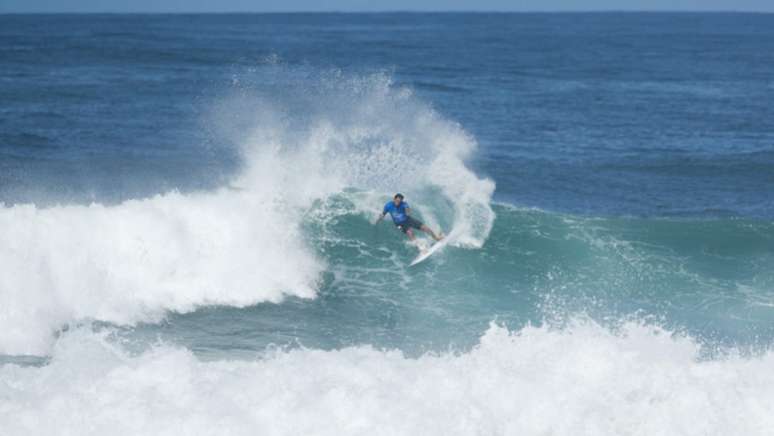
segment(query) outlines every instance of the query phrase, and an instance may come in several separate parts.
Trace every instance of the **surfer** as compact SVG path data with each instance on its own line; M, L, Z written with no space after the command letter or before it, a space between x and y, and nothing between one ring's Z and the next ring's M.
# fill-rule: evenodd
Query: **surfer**
M397 193L392 200L386 203L382 212L373 225L377 224L389 213L396 227L406 234L411 241L415 240L413 229L418 229L431 235L437 242L443 238L443 234L437 234L424 224L418 220L410 216L411 210L407 202L403 201L405 197L401 194Z

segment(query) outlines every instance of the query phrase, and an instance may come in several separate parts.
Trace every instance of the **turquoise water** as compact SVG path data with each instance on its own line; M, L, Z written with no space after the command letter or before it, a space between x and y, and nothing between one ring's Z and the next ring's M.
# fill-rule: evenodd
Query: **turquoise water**
M390 349L397 347L412 355L451 348L464 350L478 342L479 334L494 320L513 329L546 324L560 327L579 315L615 329L625 321L640 320L690 335L701 342L710 356L730 346L746 349L768 348L772 331L772 252L774 229L771 222L752 220L690 220L618 218L586 218L496 204L497 219L485 246L478 251L450 247L420 266L407 266L417 250L405 243L387 223L376 230L362 214L345 215L309 224L308 234L317 253L327 261L326 272L321 276L318 296L311 300L292 298L278 305L269 304L240 309L213 307L182 315L170 315L162 326L154 324L126 331L128 337L141 333L184 345L207 356L223 353L251 354L270 345L289 345L328 349L364 344ZM317 207L345 210L353 206L340 197ZM201 325L212 326L203 332L196 327Z

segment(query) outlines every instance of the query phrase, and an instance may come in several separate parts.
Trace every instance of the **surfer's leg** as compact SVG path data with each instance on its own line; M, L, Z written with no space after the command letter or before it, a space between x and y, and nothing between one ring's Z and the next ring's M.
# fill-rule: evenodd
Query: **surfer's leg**
M397 224L396 227L405 234L406 234L408 238L412 241L414 241L415 237L413 233L413 231L409 222L405 222L401 224Z
M436 233L432 231L429 227L423 224L422 224L420 228L420 230L424 231L432 236L434 240L439 241L442 239L442 236L437 235Z
M443 238L442 237L434 233L430 228L420 221L412 217L408 217L408 218L404 225L410 230L412 228L420 230L432 236L434 240L439 241Z

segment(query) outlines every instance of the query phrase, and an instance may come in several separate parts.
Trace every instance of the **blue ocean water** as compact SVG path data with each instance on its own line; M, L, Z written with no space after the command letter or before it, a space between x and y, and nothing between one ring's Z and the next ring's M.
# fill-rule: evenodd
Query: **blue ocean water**
M41 434L78 426L80 409L90 411L93 426L76 434L203 432L215 425L237 434L432 434L764 434L772 427L774 300L774 16L766 14L622 13L558 14L395 14L93 15L1 15L0 20L0 258L0 419L12 434ZM404 192L421 219L455 237L448 248L418 266L408 267L417 250L388 224L372 225L382 205L397 191ZM130 408L126 415L110 414L114 407Z

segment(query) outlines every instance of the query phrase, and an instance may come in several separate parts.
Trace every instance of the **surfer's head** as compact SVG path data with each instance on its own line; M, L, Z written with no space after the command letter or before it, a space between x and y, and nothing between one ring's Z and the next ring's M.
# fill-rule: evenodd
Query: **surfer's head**
M393 201L396 206L400 205L404 198L403 194L399 193L398 193L393 197Z

